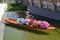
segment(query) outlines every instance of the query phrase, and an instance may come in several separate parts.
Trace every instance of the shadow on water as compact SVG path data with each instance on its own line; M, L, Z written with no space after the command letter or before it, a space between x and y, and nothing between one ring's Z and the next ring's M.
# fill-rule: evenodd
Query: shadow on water
M37 34L48 35L48 33L46 33L46 32L34 29L22 27L15 25L10 24L6 24L6 26L12 27L17 29L20 30L31 32Z

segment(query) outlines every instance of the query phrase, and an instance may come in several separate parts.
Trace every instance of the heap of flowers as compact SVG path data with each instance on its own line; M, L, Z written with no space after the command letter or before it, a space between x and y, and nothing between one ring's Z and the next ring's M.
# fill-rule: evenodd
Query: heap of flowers
M25 24L30 26L28 27L37 27L38 26L40 28L46 28L50 26L50 25L51 24L46 21L39 20L33 19L35 18L31 15L27 15L29 16L26 16L25 20L24 18L19 18L21 19L17 22L21 22L18 24Z
M44 21L33 19L25 19L24 22L25 24L30 26L31 27L35 27L39 26L39 28L46 28L50 26L50 23L46 22L48 21Z

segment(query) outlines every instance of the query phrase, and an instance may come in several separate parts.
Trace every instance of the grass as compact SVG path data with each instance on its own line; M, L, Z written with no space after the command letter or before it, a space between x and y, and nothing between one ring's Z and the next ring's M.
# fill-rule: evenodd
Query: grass
M25 11L25 6L17 5L18 6L13 6L10 4L8 4L8 9L7 7L8 11Z

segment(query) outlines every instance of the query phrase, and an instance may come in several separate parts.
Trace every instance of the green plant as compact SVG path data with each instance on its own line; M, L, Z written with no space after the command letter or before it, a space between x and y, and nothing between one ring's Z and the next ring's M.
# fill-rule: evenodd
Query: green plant
M25 6L18 5L16 6L12 6L10 3L8 6L8 11L20 11L18 10L23 11L25 11Z

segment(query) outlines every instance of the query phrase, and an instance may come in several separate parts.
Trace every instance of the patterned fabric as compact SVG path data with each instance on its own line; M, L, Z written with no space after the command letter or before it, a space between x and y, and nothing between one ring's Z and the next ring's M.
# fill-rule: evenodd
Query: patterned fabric
M24 22L24 18L18 18L17 23L18 24L23 24Z
M33 23L33 19L25 19L25 21L23 22L27 23L31 25Z

